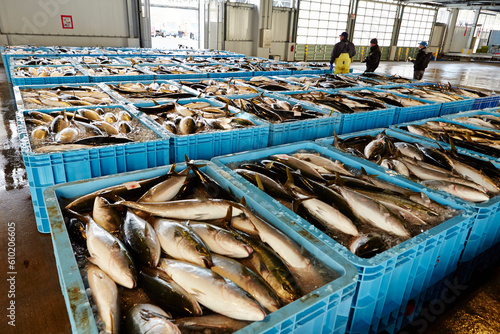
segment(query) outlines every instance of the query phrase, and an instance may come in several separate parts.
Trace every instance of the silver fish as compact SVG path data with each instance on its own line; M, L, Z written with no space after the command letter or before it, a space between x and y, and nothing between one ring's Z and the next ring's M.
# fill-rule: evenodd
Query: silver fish
M247 268L237 261L220 255L213 255L213 259L214 265L211 269L225 278L233 282L247 292L253 297L265 308L270 312L276 311L280 306L279 300L271 288L259 276L249 269Z
M194 296L199 303L216 312L234 319L252 321L260 321L265 318L266 312L261 308L257 302L247 296L245 292L234 283L226 280L221 276L208 269L191 264L179 261L166 259L161 259L160 264L160 268L170 275L174 281Z
M191 228L203 241L211 252L222 255L234 258L247 258L254 250L249 246L236 234L230 231L218 227L214 225L202 223L196 224L188 224Z
M158 218L154 218L152 222L159 239L162 248L167 254L173 258L189 262L209 268L212 266L212 262L211 255L206 244L203 241L189 226L170 220Z
M94 302L97 306L98 314L104 324L104 333L115 334L119 333L120 319L119 292L116 284L105 272L95 265L89 265L87 268L87 278Z
M130 289L136 287L137 277L137 273L131 257L123 243L91 219L89 219L86 232L87 238L87 248L91 256L88 260L96 265L112 278L118 284Z
M137 261L145 265L152 267L157 267L161 253L161 248L160 241L153 227L147 222L129 210L127 211L122 229L122 234L124 241L133 254L134 254Z
M202 201L194 199L190 199L186 200L172 201L161 203L163 202L139 203L128 201L120 202L120 205L126 206L135 209L144 211L152 215L168 218L182 220L208 220L224 218L226 215L229 208L234 207L237 203L216 199L209 199ZM236 216L242 213L242 211L235 207L232 211L232 215Z
M136 304L128 312L126 320L126 328L129 333L144 334L181 334L181 332L177 326L171 322L171 316L157 306L150 304Z
M93 207L92 216L95 222L111 233L117 231L118 231L122 221L115 208L110 206L110 204L108 200L100 196L96 196Z
M171 177L149 189L137 202L164 202L172 200L177 194L180 190L186 180L191 169L191 167L187 167L187 168L177 174L173 174Z

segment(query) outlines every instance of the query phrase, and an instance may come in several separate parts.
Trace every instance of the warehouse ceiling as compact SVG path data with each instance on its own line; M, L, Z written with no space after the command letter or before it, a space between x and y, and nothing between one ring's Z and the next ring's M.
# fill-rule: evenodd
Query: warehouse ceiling
M472 0L468 1L452 0L402 0L403 3L415 3L431 5L439 6L444 7L464 9L479 9L481 6L481 9L490 10L500 11L500 0Z

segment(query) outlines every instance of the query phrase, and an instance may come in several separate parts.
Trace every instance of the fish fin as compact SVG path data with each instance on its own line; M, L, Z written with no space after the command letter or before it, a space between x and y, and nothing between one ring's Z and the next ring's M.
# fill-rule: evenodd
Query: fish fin
M335 127L333 127L334 142L333 143L335 148L340 149L339 140L339 138L337 134L336 135Z
M449 142L450 146L450 150L449 150L452 155L456 155L457 153L457 151L455 145L451 139L450 137Z
M372 178L374 178L378 176L378 174L371 174L369 175L363 167L360 168L362 175Z
M421 192L421 196L422 200L426 203L430 203L430 200L428 196L423 192Z
M226 226L230 227L231 226L232 214L232 210L233 212L232 206L229 206L227 211L226 215L223 220L224 224L224 226Z
M176 164L177 163L173 163L170 168L168 174L172 174L174 175L178 173L175 172Z
M157 101L156 103L156 100L153 99L152 101L156 107L157 106L160 105Z
M204 295L206 294L202 291L198 289L194 288L193 287L191 294L195 296Z
M284 185L284 188L288 189L293 187L294 183L293 175L292 174L289 168L288 167L286 168L287 180Z
M259 189L265 192L265 190L264 185L263 185L261 180L258 174L255 174L255 178L257 185Z
M268 171L269 170L272 168L274 163L272 161L268 163L265 165L265 167Z
M243 195L240 201L241 205L246 206L247 205L246 200L244 196Z
M196 97L199 98L203 95L203 92L199 92L201 93Z

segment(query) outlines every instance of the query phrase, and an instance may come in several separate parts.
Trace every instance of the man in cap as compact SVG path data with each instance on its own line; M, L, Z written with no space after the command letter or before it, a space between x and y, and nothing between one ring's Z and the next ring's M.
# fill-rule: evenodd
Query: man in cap
M381 57L381 51L378 45L378 41L376 38L372 38L370 42L370 50L369 55L365 58L363 62L366 62L366 68L365 72L374 72L378 68Z
M352 57L355 55L356 51L353 43L348 40L348 32L343 32L340 36L340 41L334 47L331 56L330 65L330 69L333 69L333 63L335 63L335 74L344 73L349 73L350 65Z
M426 68L430 61L430 57L432 54L426 52L427 42L423 41L419 43L419 51L415 59L410 59L414 64L414 79L417 80L421 80L424 74Z

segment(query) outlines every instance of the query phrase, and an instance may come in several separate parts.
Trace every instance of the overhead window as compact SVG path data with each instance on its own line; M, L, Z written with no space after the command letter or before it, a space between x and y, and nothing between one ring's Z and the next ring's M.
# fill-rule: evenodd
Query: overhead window
M397 2L389 2L359 1L354 32L353 42L355 45L368 46L371 39L376 37L380 46L390 46L391 38L395 19L397 11Z
M436 14L436 9L428 6L415 6L405 6L402 19L397 45L403 47L417 47L419 42L424 41L429 42L432 27L435 14Z
M338 0L301 0L300 5L298 19L297 44L336 44L339 40L339 35L346 30L349 7L349 2Z

